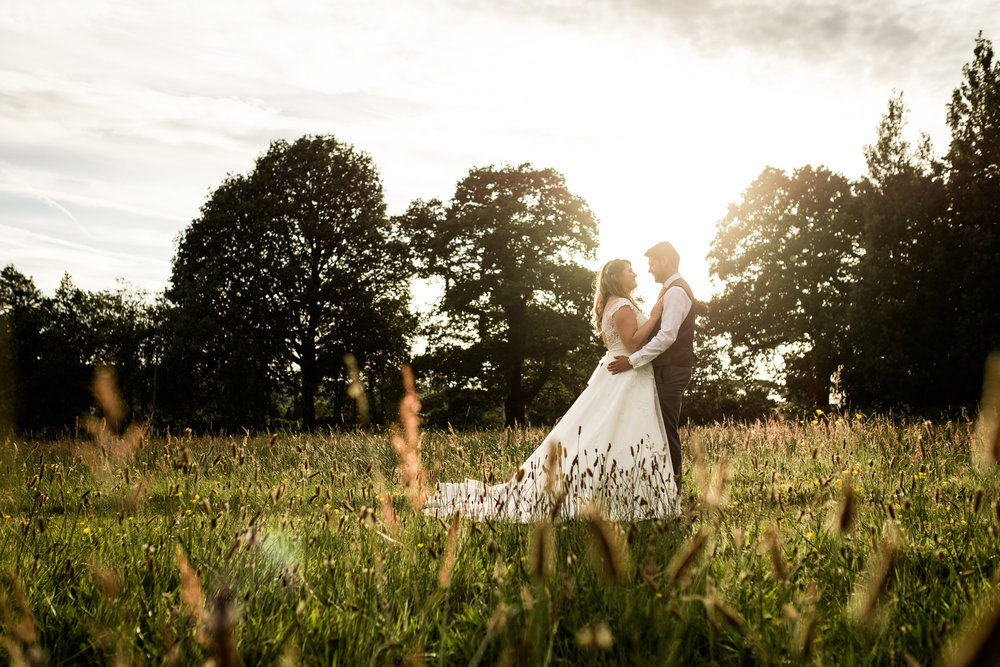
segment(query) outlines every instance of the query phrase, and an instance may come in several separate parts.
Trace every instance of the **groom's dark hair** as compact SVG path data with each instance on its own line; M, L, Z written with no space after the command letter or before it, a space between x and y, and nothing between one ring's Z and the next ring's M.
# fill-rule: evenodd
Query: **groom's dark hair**
M660 261L664 261L671 266L679 266L680 259L679 254L671 243L665 241L656 244L646 251L645 256L653 258Z

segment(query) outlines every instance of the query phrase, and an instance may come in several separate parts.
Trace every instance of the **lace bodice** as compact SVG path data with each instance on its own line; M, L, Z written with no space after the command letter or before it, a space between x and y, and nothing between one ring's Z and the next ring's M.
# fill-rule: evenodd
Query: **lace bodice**
M616 355L628 355L632 353L623 343L614 325L613 318L615 312L624 307L632 308L637 320L637 326L642 326L649 318L626 298L616 298L607 303L602 319L601 327L608 351Z

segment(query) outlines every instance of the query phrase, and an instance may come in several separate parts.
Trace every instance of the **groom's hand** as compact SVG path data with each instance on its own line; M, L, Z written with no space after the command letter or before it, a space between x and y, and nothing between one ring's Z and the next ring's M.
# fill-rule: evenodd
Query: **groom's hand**
M608 364L608 370L613 374L617 374L632 369L632 367L627 356L616 356L614 360Z

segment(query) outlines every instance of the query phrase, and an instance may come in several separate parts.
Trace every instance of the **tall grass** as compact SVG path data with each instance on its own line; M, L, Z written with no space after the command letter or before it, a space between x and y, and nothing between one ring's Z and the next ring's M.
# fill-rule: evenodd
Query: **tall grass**
M802 664L967 661L986 645L996 617L1000 507L996 467L973 463L974 425L963 422L933 423L818 414L814 420L691 428L682 433L689 469L678 520L609 523L597 515L525 526L431 518L413 510L415 484L476 478L496 483L510 477L545 435L541 430L441 432L394 435L384 432L177 437L167 434L119 439L93 425L91 438L47 443L7 439L0 455L0 605L4 648L13 664L119 663L214 664L323 664L658 663L701 662ZM408 455L404 444L412 434L420 446Z

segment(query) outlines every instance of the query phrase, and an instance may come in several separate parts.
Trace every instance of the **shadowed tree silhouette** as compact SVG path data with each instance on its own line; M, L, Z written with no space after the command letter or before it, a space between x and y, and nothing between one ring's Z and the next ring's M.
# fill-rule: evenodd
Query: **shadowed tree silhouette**
M231 176L216 189L180 240L167 297L174 310L172 346L177 356L175 367L190 373L188 382L198 386L193 407L214 401L223 421L231 425L260 424L273 409L272 400L280 380L289 376L297 389L299 410L305 428L316 426L316 401L325 381L337 379L329 388L337 416L345 412L346 380L342 358L348 352L355 354L363 373L380 372L385 366L399 364L407 350L406 337L414 322L408 311L410 267L405 250L386 214L381 180L370 157L329 136L306 136L292 143L276 140L258 160L250 174Z
M551 376L553 368L569 351L589 343L588 306L592 297L593 271L580 264L580 260L593 259L597 243L597 221L585 201L569 191L562 175L552 169L536 169L527 163L517 166L474 168L459 184L450 203L415 201L398 221L410 238L420 276L443 280L444 293L433 314L435 319L428 328L429 350L423 369L453 386L499 392L504 398L505 424L525 423L526 409Z

